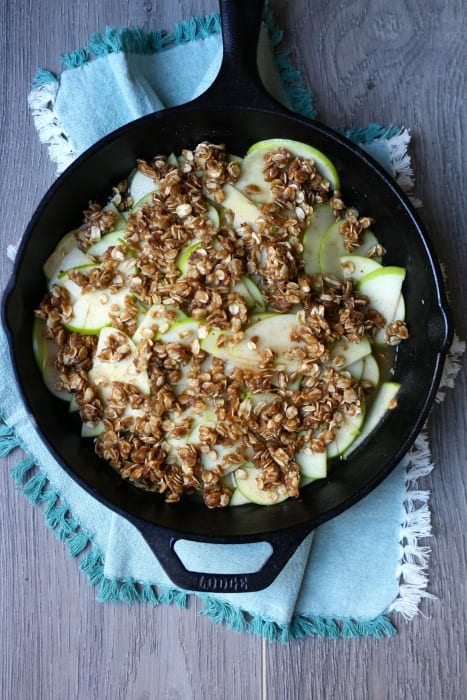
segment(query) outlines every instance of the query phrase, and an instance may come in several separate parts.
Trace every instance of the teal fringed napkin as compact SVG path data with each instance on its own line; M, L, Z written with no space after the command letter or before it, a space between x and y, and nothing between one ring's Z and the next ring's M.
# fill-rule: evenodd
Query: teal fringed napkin
M426 596L428 548L420 546L417 539L430 533L428 493L415 488L415 480L431 470L427 438L422 435L409 455L381 485L364 500L308 537L273 584L259 593L204 595L202 613L233 628L284 641L305 636L351 637L368 634L380 637L396 632L388 616L391 611L398 611L410 619L416 612L420 597ZM62 57L65 68L58 78L47 71L38 72L29 101L40 139L48 144L50 156L61 171L102 135L139 116L190 100L204 91L213 80L221 63L222 47L217 14L176 25L173 34L109 28L102 35L94 35L86 48ZM96 588L98 601L113 601L186 604L189 593L175 588L135 528L94 500L71 480L51 457L27 418L11 379L0 386L0 405L4 422L0 429L0 455L20 446L28 454L13 467L13 479L32 502L43 507L45 519ZM281 35L267 12L261 42L260 65L263 82L276 97L295 110L314 117L312 101L286 54L277 50ZM240 545L214 545L180 542L177 550L187 569L227 572L255 570L267 556L264 544ZM406 152L408 133L403 129L374 126L347 131L347 135L372 153L403 186L410 186L410 164ZM0 366L3 376L12 376L5 341L1 338Z

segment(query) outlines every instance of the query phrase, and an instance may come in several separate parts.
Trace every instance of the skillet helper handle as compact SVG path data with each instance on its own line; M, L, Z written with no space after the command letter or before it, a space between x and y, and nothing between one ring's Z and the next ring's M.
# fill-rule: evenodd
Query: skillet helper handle
M210 88L195 101L201 105L208 107L226 107L233 106L286 112L288 111L265 90L258 71L257 58L258 42L265 0L219 0L223 45L223 59L218 75Z
M285 531L275 533L271 533L253 541L270 543L273 552L257 572L240 573L216 573L191 571L186 568L175 551L175 545L179 540L204 542L202 538L195 540L192 536L188 537L172 531L152 525L147 525L140 521L137 526L142 535L169 577L176 586L188 591L212 593L248 593L265 589L274 581L310 531L310 527L295 528L289 532ZM238 546L244 546L248 544L244 539ZM223 547L222 542L218 546Z

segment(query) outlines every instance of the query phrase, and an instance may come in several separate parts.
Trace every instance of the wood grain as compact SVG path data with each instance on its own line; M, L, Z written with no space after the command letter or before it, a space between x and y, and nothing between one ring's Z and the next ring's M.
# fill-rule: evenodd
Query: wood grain
M465 536L466 390L464 373L430 418L430 432L436 471L426 483L432 487L433 531L430 589L439 599L421 604L424 615L407 624L400 620L398 636L387 640L303 640L284 646L227 630L198 615L200 603L193 601L188 608L98 605L83 575L43 523L42 513L16 492L7 470L19 455L3 460L0 472L0 700L115 700L267 699L460 700L465 696ZM465 45L465 11L461 0L362 1L271 0L293 58L313 92L321 118L329 124L364 125L370 121L404 124L411 127L418 196L425 202L421 213L447 271L459 336L467 338L465 307L466 222L463 184L466 180ZM106 0L68 4L57 0L42 3L7 0L0 5L2 72L2 147L0 152L3 217L0 232L3 250L21 234L40 199L53 180L54 168L36 137L25 103L30 82L38 66L59 71L59 54L84 45L91 34L109 25L167 29L180 19L216 10L215 0L158 0ZM0 256L2 288L10 274L11 264Z

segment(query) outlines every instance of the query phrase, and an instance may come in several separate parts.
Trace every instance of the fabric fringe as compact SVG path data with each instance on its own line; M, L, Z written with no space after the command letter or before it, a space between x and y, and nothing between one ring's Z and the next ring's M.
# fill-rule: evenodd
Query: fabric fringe
M431 516L429 508L430 490L418 488L418 480L427 476L433 469L426 426L420 433L406 458L406 488L404 496L404 514L401 524L401 557L397 574L399 578L399 589L398 596L387 611L400 613L405 620L409 621L419 613L420 602L424 598L433 599L437 597L427 591L429 581L428 570L431 548L421 542L431 536ZM440 402L444 399L446 387L454 387L454 381L460 369L460 359L467 345L456 336L446 357L436 401Z
M296 112L311 119L317 119L317 113L313 105L313 100L311 92L304 87L302 74L294 65L292 61L288 50L276 51L277 47L283 39L283 31L277 27L273 13L267 1L265 5L263 19L273 50L275 67L279 74L289 98L291 109Z
M7 249L7 256L10 261L14 262L17 252L19 248L19 242L15 244L8 244Z
M205 16L198 16L175 24L171 34L161 30L144 31L138 28L123 27L119 28L108 26L103 33L94 33L85 48L81 48L61 56L61 61L67 70L82 66L89 61L109 54L118 52L149 55L163 51L172 46L206 38L221 31L220 18L218 12ZM47 79L57 78L53 74L49 76L42 75L42 79Z
M124 602L130 605L139 601L148 603L155 607L160 603L174 604L185 609L189 595L181 590L161 587L158 595L155 585L147 583L141 583L131 579L111 579L105 576L103 555L92 541L91 537L72 516L69 506L64 501L59 492L53 489L45 472L37 468L32 455L26 455L10 468L11 475L17 487L34 506L43 506L44 521L58 540L63 541L70 556L74 558L81 557L78 566L79 570L86 576L90 585L96 588L96 600L100 602L109 602L113 603ZM17 448L26 449L11 427L2 421L0 425L0 457L4 457Z
M159 603L159 599L155 592L154 587L148 584L143 585L141 590L140 597L141 601L149 604L156 608Z
M428 583L428 567L431 551L429 546L421 544L420 540L429 538L431 534L431 517L428 504L430 496L430 491L418 488L418 480L428 475L433 469L429 448L428 437L424 429L417 438L406 459L406 488L404 496L404 512L401 523L400 541L401 545L401 556L399 566L395 574L399 579L399 586L398 595L394 602L390 605L388 611L400 613L405 620L410 621L419 611L419 605L422 598L435 598L432 594L427 591Z
M364 145L376 139L382 139L389 140L395 136L398 136L401 132L401 127L395 125L391 125L387 127L375 122L371 122L365 127L355 127L351 128L340 126L335 127L336 131L344 136L351 141L356 144Z
M201 40L221 31L220 17L217 12L206 16L198 16L174 25L171 35L160 29L146 32L138 28L119 28L107 26L103 33L94 33L86 46L59 57L66 70L80 68L90 61L109 54L119 52L150 55L190 41ZM60 77L45 69L40 69L34 77L28 103L40 141L48 146L49 156L57 168L57 175L64 171L75 159L77 155L56 115L54 108L56 96L60 85ZM276 25L272 11L266 2L264 14L264 21L274 52L275 65L289 97L291 107L294 111L314 119L316 115L311 94L303 85L301 72L294 67L288 51L277 51L276 48L282 39L283 33Z
M110 579L104 575L104 556L94 544L90 535L83 530L58 492L52 489L45 472L36 468L33 458L29 455L16 463L11 469L12 476L18 487L34 505L45 505L43 511L45 522L59 540L64 542L71 557L80 558L78 568L87 578L89 584L96 589L97 602L116 603L123 602L129 605L139 602L151 604L154 608L160 603L177 605L183 608L187 606L188 594L184 591L162 587L159 594L155 585L128 579ZM285 644L291 640L313 636L333 638L367 635L380 638L396 633L390 622L384 615L374 620L336 620L318 617L309 618L294 616L289 625L281 625L269 619L258 616L250 616L237 607L218 599L205 596L200 614L208 616L214 624L224 624L230 629L240 632L249 632L263 637L269 641L279 641ZM5 456L18 447L24 448L12 429L3 422L0 426L0 455Z
M89 61L116 52L143 54L151 54L160 52L172 46L194 40L202 39L220 31L220 20L217 12L205 17L197 17L174 25L172 35L160 30L145 32L138 28L123 28L107 27L103 33L95 33L85 47L61 56L60 59L66 70L82 67ZM36 74L32 82L32 88L28 98L28 103L40 141L48 146L49 157L56 166L58 176L76 159L77 155L55 113L54 106L61 79L51 71L40 69Z
M293 66L288 51L283 51L275 54L275 64L287 92L292 110L311 119L317 119L317 112L313 105L313 99L311 93L303 85L301 72Z
M247 623L246 616L240 608L234 606L227 602L210 597L203 598L203 606L199 614L208 617L215 624L225 624L231 629L241 632L247 630Z
M174 604L181 608L185 608L187 604L187 592L176 589L171 588L167 588L162 590L159 600L161 603L170 604Z
M5 457L13 450L17 447L21 445L21 441L17 437L12 429L3 422L0 426L0 457Z
M371 123L366 127L357 127L353 128L341 127L335 127L337 131L354 143L363 147L370 142L377 140L385 140L390 150L390 158L392 169L392 175L397 183L405 193L411 193L414 187L414 175L410 155L406 152L411 139L410 132L407 128L394 125L387 127L381 125L377 123ZM418 200L412 199L413 204L419 205Z
M386 615L381 615L372 620L364 619L341 618L337 619L315 616L310 618L302 616L294 616L289 624L282 625L270 619L259 616L251 616L227 602L206 596L203 600L203 606L199 614L206 616L215 624L224 624L229 628L238 632L248 632L264 638L270 642L280 642L284 644L294 640L312 637L328 638L332 639L341 638L355 638L363 636L372 636L379 639L395 635L396 629Z
M458 336L454 333L454 338L443 369L443 372L440 384L440 389L437 394L436 399L437 402L442 402L445 397L445 393L444 389L454 387L455 379L461 368L461 356L465 353L466 347L465 341L460 340Z
M35 84L28 97L28 103L40 141L48 146L49 158L57 165L57 174L61 173L72 163L76 156L72 146L68 140L54 110L54 105L59 86L58 80L46 81L43 74L47 72L42 70L40 78L36 75Z
M411 158L407 151L411 139L410 132L407 128L402 127L399 133L387 139L391 154L391 160L394 172L394 177L397 183L404 192L411 192L414 187L413 169L411 163Z

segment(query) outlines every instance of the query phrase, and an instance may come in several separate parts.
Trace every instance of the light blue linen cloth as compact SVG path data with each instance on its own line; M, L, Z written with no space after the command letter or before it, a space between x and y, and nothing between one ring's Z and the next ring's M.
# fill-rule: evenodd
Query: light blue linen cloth
M271 639L316 634L338 636L350 621L363 623L346 636L364 633L365 624L380 619L381 625L372 631L379 636L395 632L384 614L398 595L401 554L401 523L405 514L406 464L401 464L379 487L359 503L306 538L276 580L263 592L204 596L206 611L214 621L226 621L233 627L261 633ZM30 105L37 104L42 92L52 85L55 91L53 103L46 108L68 143L72 159L109 131L146 113L185 102L203 92L216 76L223 51L215 15L190 34L184 24L178 41L166 36L160 47L146 48L146 53L129 53L127 43L134 34L108 30L104 35L93 38L86 52L75 52L64 59L68 66L57 79L45 71L38 74ZM100 599L135 601L138 597L157 602L147 586L166 593L161 599L183 601L144 540L132 525L94 500L69 478L51 456L27 416L13 382L5 339L1 334L0 367L4 380L0 387L0 405L3 418L43 472L30 478L29 463L18 465L15 478L35 503L49 503L46 519L50 520L61 503L71 520L67 531L59 533L76 556L88 545L82 567L92 583L100 583ZM189 570L207 571L214 561L219 571L256 570L267 554L264 544L222 546L181 542L177 551ZM297 94L308 106L292 66L275 50L263 32L260 53L261 74L270 91L290 107L297 107ZM361 141L392 172L391 151L384 137L373 141L367 134ZM292 630L292 621L299 619L304 623L298 632ZM12 432L4 428L4 440L16 440ZM78 547L74 538L78 531L86 537Z

